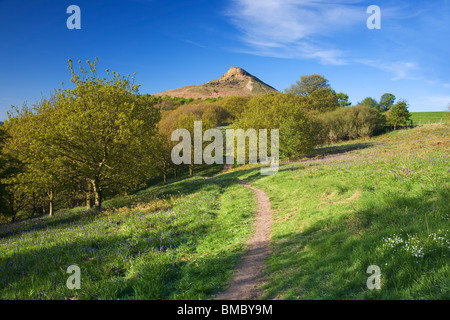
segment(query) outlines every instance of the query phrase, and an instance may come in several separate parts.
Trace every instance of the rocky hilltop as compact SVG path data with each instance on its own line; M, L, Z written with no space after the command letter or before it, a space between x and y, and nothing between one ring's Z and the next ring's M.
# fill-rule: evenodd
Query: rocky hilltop
M243 69L238 67L231 67L223 76L215 80L210 81L201 85L192 85L154 94L157 96L168 96L188 98L210 98L234 96L252 96L267 93L278 93L278 91L269 85L263 82Z

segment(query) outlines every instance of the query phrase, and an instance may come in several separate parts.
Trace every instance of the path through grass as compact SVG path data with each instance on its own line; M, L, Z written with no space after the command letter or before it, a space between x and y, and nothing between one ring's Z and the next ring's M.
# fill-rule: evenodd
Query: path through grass
M263 190L269 195L274 213L272 244L273 254L268 260L265 291L265 298L276 299L450 299L450 200L449 158L450 144L449 127L436 125L394 132L372 139L370 146L344 153L336 153L330 157L289 164L280 167L280 172L271 176L260 176L258 170L235 171L229 174L244 179L252 185ZM381 271L381 290L369 290L367 286L367 268L371 265L378 265ZM353 141L332 147L348 149L348 145L360 144L364 141Z
M106 210L99 215L79 209L68 210L50 218L34 220L19 228L0 227L0 299L208 299L227 286L253 227L253 215L255 208L255 199L252 191L226 180L196 177L165 186L151 188L133 196L117 198L105 203ZM70 290L65 286L68 276L66 272L68 265L78 265L81 270L81 290Z

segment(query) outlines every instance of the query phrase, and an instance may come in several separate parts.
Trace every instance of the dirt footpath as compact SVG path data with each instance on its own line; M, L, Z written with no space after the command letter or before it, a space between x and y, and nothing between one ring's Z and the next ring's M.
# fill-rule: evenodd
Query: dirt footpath
M215 300L244 300L259 299L262 293L260 287L262 284L262 271L264 266L263 262L270 255L270 237L272 222L272 213L269 198L265 192L249 185L244 181L239 182L256 193L258 206L256 220L255 232L248 243L248 250L244 256L235 273L228 289L215 297Z

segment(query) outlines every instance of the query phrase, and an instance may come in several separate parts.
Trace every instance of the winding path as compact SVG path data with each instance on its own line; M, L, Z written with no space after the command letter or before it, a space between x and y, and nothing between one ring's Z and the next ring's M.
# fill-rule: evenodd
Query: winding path
M248 243L248 250L244 256L235 273L228 289L216 296L214 300L244 300L259 299L262 293L260 287L262 284L262 271L264 267L263 261L270 255L270 238L272 222L272 213L269 198L265 192L260 189L250 186L245 181L239 180L242 185L252 190L256 193L258 206L256 220L255 232Z

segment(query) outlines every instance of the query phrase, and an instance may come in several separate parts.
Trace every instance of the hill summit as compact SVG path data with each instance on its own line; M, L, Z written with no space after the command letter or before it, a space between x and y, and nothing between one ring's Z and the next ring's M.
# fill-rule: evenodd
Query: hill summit
M243 69L238 67L231 67L223 76L215 80L210 81L201 85L192 85L170 90L164 92L153 94L157 96L167 96L189 98L210 98L234 96L252 96L267 93L278 93L278 91L269 85L263 82Z

